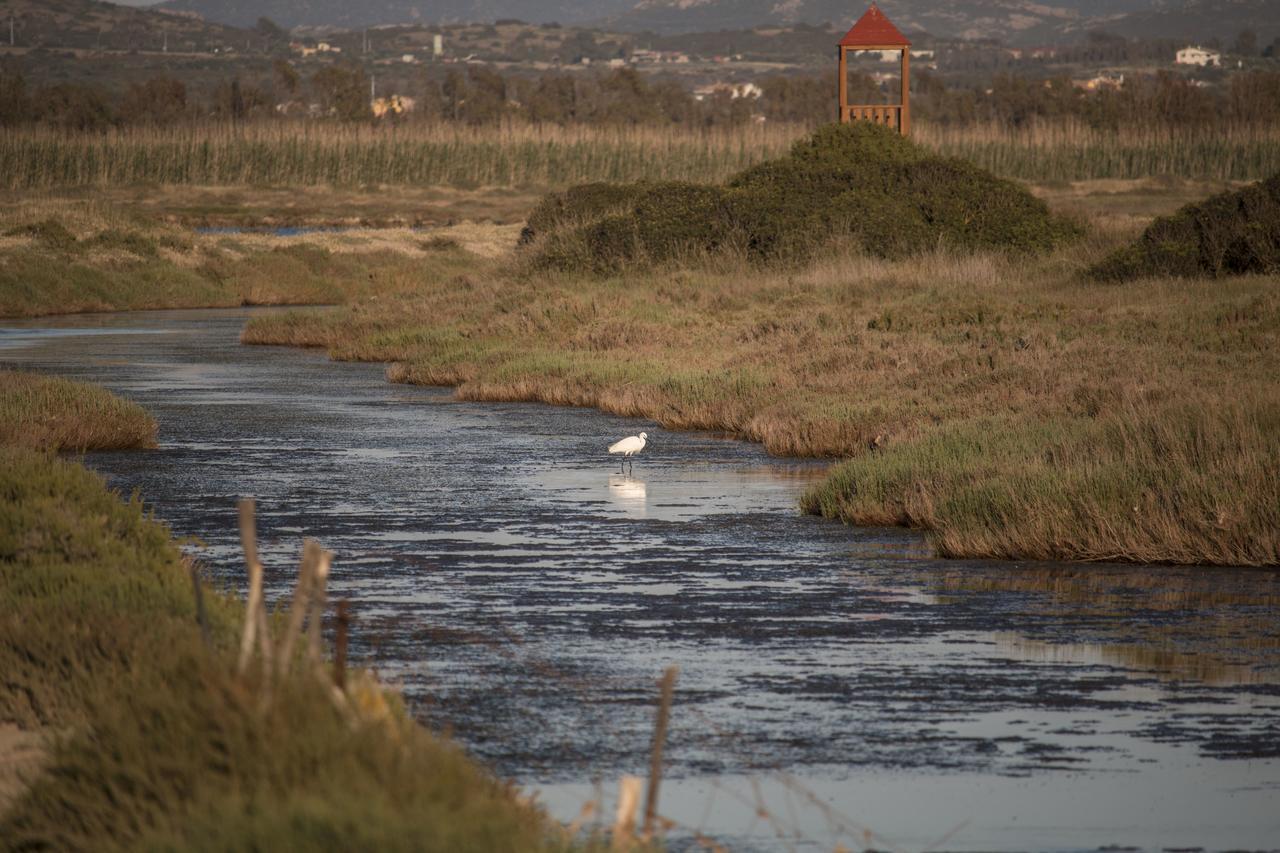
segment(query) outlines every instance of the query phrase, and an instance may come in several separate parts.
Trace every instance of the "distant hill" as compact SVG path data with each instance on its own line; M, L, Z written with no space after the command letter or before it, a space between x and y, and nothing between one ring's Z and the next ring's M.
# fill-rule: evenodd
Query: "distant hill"
M367 0L357 3L346 0L169 0L156 8L197 13L208 20L249 28L263 15L282 26L353 28L388 24L486 22L512 17L533 23L593 24L629 31L647 30L662 33L732 30L779 24L849 25L862 13L868 0ZM1088 31L1100 29L1117 34L1205 41L1214 38L1229 42L1244 28L1253 28L1264 45L1280 33L1280 0L970 0L883 0L882 9L904 30L924 31L941 37L990 38L1016 45L1037 45L1080 41Z
M923 31L939 36L973 39L996 39L1016 46L1076 42L1092 29L1130 36L1186 39L1190 41L1231 40L1244 28L1254 29L1264 45L1280 31L1280 0L1032 0L882 0L880 7L901 29ZM681 32L731 29L781 23L826 23L848 26L863 12L866 2L846 0L638 0L631 9L610 19L610 25L627 30L648 29L660 32Z
M1253 29L1260 47L1265 47L1280 36L1280 0L1196 0L1196 2L1164 2L1159 4L1160 8L1135 12L1107 27L1110 32L1130 37L1186 39L1191 42L1201 42L1216 38L1226 45L1230 45L1243 29Z
M220 23L213 23L195 16L174 14L152 8L125 6L94 0L0 0L0 29L3 43L8 44L8 21L13 16L15 47L28 47L160 51L166 48L172 52L204 52L231 47L237 50L245 49L253 36L249 32Z
M195 12L208 19L245 27L253 26L262 15L283 27L322 27L351 28L391 24L489 22L500 19L518 19L531 23L557 22L567 24L602 19L629 10L636 0L364 0L358 3L347 0L168 0L156 8Z

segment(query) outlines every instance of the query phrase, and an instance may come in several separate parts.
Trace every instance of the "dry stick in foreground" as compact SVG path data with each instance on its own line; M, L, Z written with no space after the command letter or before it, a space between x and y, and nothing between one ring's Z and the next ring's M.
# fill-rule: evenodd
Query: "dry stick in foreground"
M243 498L238 502L239 522L242 546L249 576L249 588L237 670L241 677L245 674L256 643L256 635L259 627L256 615L262 599L262 567L258 559L256 545L256 535L254 523L254 501L250 498Z
M308 625L308 659L314 667L322 667L321 624L327 600L327 580L331 565L332 553L317 547L317 551L314 567L314 577L311 586L311 607Z
M311 607L310 590L314 582L315 570L318 559L319 545L308 538L304 543L297 585L295 589L288 622L277 661L279 677L283 677L287 674L292 663L295 644L303 626L303 622Z
M273 670L273 645L263 592L264 570L257 553L255 522L255 503L250 497L238 501L241 539L250 578L250 586L238 666L238 671L242 676L246 672L255 647L260 647L263 660L263 701L269 703Z
M336 630L333 680L336 687L341 691L345 691L347 650L350 619L350 602L346 599L342 599L337 604L337 621Z
M210 648L212 644L201 580L200 565L196 560L189 557L182 558L188 569L193 585L193 592L197 618L203 642L206 648Z
M646 841L652 839L657 818L657 809L659 790L662 772L662 763L667 727L678 667L670 666L666 670L660 683L661 691L655 726L651 758L650 774L645 809L643 836Z
M629 850L633 842L637 811L639 810L641 793L645 782L639 777L626 775L620 779L619 796L612 837L612 847L616 850Z

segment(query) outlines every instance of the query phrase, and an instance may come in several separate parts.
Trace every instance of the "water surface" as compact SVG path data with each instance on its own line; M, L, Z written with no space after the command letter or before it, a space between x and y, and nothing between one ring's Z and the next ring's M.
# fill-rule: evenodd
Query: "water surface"
M448 390L389 385L379 365L327 363L322 353L237 345L246 310L76 316L18 323L0 331L0 362L99 382L149 408L160 422L159 451L89 455L87 462L124 493L137 489L224 584L243 587L234 505L242 494L256 497L270 596L277 601L290 588L304 534L337 553L330 589L353 602L355 653L400 686L423 721L452 732L499 772L533 787L557 816L572 820L601 787L604 812L621 773L646 773L656 680L666 665L680 666L661 811L677 823L677 849L699 830L736 849L922 848L938 842L944 849L1275 848L1280 845L1280 679L1275 573L936 561L909 531L855 529L797 514L796 498L823 466L769 458L756 446L579 409L455 402ZM652 442L628 476L602 451L612 440L644 430Z

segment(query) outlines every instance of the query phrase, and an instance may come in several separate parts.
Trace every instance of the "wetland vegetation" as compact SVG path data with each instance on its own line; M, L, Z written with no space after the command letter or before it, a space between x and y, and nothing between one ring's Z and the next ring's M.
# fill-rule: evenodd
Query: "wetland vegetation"
M538 400L653 418L670 428L720 430L763 443L773 453L846 459L803 500L804 509L858 524L905 524L923 528L945 555L1263 565L1280 563L1276 482L1265 473L1279 460L1275 341L1280 320L1274 274L1140 278L1121 285L1092 281L1086 272L1139 236L1152 217L1224 185L1163 180L1035 187L1052 212L1044 223L1075 222L1032 253L935 241L912 253L866 254L856 241L838 240L811 257L761 261L735 250L654 259L647 270L628 262L605 270L537 264L540 239L511 256L519 225L465 224L426 235L407 229L268 236L242 233L202 234L58 196L11 207L0 252L0 310L9 315L109 308L329 302L339 307L258 318L245 331L244 342L326 347L336 358L387 361L393 381L456 385L459 397L477 400ZM781 139L768 137L746 159L764 159Z
M145 512L140 498L122 499L85 467L48 452L68 445L67 429L15 432L6 427L0 462L0 719L48 732L47 754L36 763L42 770L0 815L0 850L240 849L275 846L287 838L292 849L563 849L570 843L551 821L452 745L412 722L394 697L363 675L350 677L355 716L341 714L318 681L303 673L275 682L268 700L260 676L239 677L235 664L242 607L236 598L202 583L207 637L201 637L191 571L166 527ZM101 421L97 428L73 431L76 449L120 449L123 434L149 444L155 424L136 407L95 386L0 373L5 414L21 402L30 418L66 419L69 411Z

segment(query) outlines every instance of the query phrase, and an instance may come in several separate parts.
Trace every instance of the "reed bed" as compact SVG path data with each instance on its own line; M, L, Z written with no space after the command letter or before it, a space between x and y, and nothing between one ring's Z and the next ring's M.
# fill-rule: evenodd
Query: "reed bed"
M477 128L451 124L380 128L335 124L265 123L245 126L197 125L165 129L127 129L104 134L69 135L43 130L4 133L0 138L0 178L8 189L125 185L141 183L216 185L422 185L460 187L559 186L582 182L672 179L715 180L782 153L804 129L785 125L757 126L732 131L682 132L651 128L608 128L511 125Z
M379 127L307 122L263 122L244 125L196 124L164 128L126 128L102 134L69 134L46 129L10 130L0 133L0 187L14 191L147 184L231 186L321 186L558 187L593 181L682 180L717 181L761 161L779 156L811 128L796 124L754 124L738 128L708 129L532 125L470 126L441 123ZM1271 126L1216 126L1210 129L1162 127L1106 132L1069 120L1011 129L990 125L955 127L916 123L915 138L944 154L966 158L1001 175L1033 181L1139 178L1164 175L1217 180L1254 180L1280 171L1280 128Z
M917 140L946 155L964 158L1006 177L1038 182L1101 179L1130 179L1165 176L1226 181L1256 180L1280 172L1280 125L1217 124L1200 127L1180 127L1169 125L1137 125L1114 131L1096 129L1076 120L1037 121L1019 129L991 124L955 127L918 123L915 130Z
M135 403L125 400L98 386L66 379L8 370L0 370L0 444L55 451L119 450L154 447L158 424L147 412Z

